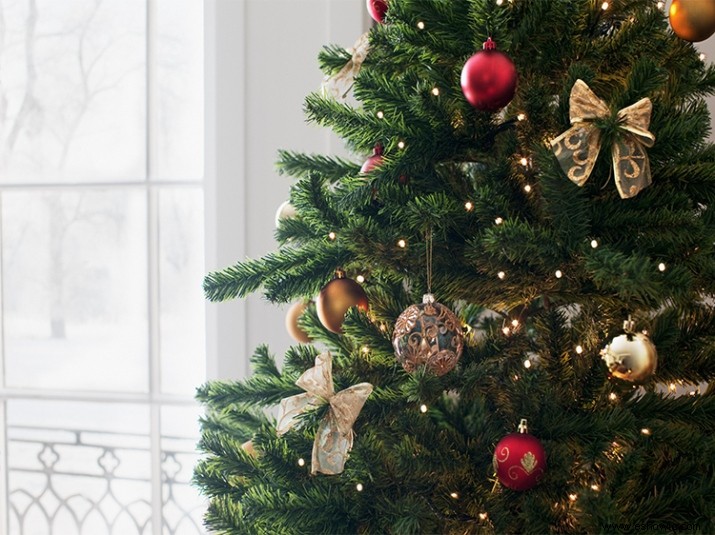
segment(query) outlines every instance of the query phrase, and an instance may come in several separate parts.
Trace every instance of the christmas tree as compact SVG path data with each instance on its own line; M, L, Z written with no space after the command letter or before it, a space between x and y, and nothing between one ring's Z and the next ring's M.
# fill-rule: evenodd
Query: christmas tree
M196 468L195 481L210 498L206 526L220 533L520 533L715 532L715 397L707 382L715 378L715 208L715 148L707 142L711 122L703 98L715 91L715 71L686 39L699 40L686 32L713 23L676 0L669 19L662 2L647 0L369 0L372 15L380 21L354 51L328 45L318 57L330 88L347 80L358 104L345 103L342 90L311 94L305 104L308 119L341 135L358 163L329 155L280 152L280 170L293 178L290 201L297 215L283 217L277 230L278 251L210 274L204 279L207 298L217 302L260 291L274 303L297 302L295 332L312 343L292 346L280 367L266 346L252 356L254 375L241 382L209 382L197 394L206 407L201 445L206 455Z

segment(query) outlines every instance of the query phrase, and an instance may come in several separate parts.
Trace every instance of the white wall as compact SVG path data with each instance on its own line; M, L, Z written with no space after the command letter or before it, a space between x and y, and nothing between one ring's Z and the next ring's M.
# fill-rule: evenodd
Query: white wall
M368 25L364 0L206 0L206 203L207 271L220 269L247 257L255 258L277 248L273 238L275 210L288 196L291 178L276 174L274 164L279 148L320 153L341 153L341 144L327 130L306 124L302 113L304 96L320 88L322 77L317 65L317 55L323 45L332 42L349 48ZM248 299L207 305L209 378L233 378L245 376L248 370L247 358L259 344L266 343L280 356L291 343L284 327L285 307L279 308L254 295Z

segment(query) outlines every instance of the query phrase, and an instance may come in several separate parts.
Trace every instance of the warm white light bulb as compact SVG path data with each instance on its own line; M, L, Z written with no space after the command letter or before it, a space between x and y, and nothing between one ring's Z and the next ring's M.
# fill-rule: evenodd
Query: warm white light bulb
M647 436L650 435L651 435L651 430L648 428L642 428L641 431L642 434Z
M398 247L403 248L407 247L406 246L406 241L403 239L399 239L397 243Z
M675 392L677 388L675 384L676 383L670 383L669 388L669 389L671 392Z
M499 217L496 217L495 220L494 219L496 225L499 225L503 223L503 218Z
M666 266L665 263L661 263L663 262L659 263L658 268L659 271L664 272L666 270Z
M451 492L450 495L451 498L456 499L459 497L458 493L456 492Z
M595 249L596 248L597 248L599 244L597 240L593 239L590 243L591 247Z
M496 0L496 4L499 6L501 6L503 4L503 0Z
M504 279L506 275L504 271L499 271L497 275L499 279L503 280Z
M337 236L335 232L331 231L330 233L329 231L328 238L331 240L335 240Z
M502 331L504 335L509 335L511 331L509 327L503 327Z
M483 512L478 514L479 517L482 521L487 519L488 516L487 513Z
M583 347L581 345L577 345L575 348L576 353L578 354L582 354L583 352Z
M471 201L467 201L464 206L467 211L471 211L474 207L473 203Z
M431 91L434 96L439 96L440 92L439 88L438 87L434 87Z
M405 147L406 146L404 141L400 140L397 145L399 149L404 149Z
M578 496L577 494L573 493L572 493L568 496L570 501L575 502L577 500Z
M425 25L423 21L419 21L418 23L417 21L417 28L421 30L423 30L425 27Z
M358 483L357 485L356 483L356 490L359 492L363 491L364 487L362 483Z
M619 399L618 398L617 394L612 392L612 393L609 394L609 398L611 401L615 401Z
M525 188L523 188L526 193L530 193L532 189L532 187L528 184L523 187Z
M382 119L384 118L384 112L382 111L378 111L376 114L377 118Z
M514 319L511 321L511 325L514 327L518 327L519 323L519 321L518 319Z
M609 8L609 3L607 2L603 2L601 6L601 9L605 11L606 10Z
M657 7L657 9L662 10L664 6L665 5L663 1L658 1L656 5Z
M364 344L361 349L364 354L365 354L369 353L370 349L369 346L365 345Z
M531 368L532 364L530 360L528 359L526 359L523 363L524 367L528 369Z
M556 270L555 273L556 278L560 279L561 277L562 279L563 274L561 270Z
M699 55L699 59L702 61L704 61L706 58L707 57L705 53L700 53Z
M303 467L305 464L305 460L303 458L299 458L297 462L299 466Z
M426 413L428 411L428 407L424 404L422 404L419 409L421 413Z
M592 490L597 492L600 491L600 487L599 485L594 483L594 484L591 485L591 488Z
M365 278L363 275L359 275L356 277L356 281L360 283L364 283L366 279Z
M517 116L517 120L520 121L524 121L526 118L526 114L522 113L519 113Z
M528 159L525 157L521 157L519 161L522 166L527 166L528 162Z

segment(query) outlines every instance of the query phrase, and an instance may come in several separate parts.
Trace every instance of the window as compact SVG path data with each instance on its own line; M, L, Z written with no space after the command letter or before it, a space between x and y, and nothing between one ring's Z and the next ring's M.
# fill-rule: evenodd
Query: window
M198 409L193 400L194 389L205 377L204 309L201 282L204 272L203 177L203 0L0 0L0 361L0 435L0 531L15 534L200 534L203 504L189 483L195 459Z

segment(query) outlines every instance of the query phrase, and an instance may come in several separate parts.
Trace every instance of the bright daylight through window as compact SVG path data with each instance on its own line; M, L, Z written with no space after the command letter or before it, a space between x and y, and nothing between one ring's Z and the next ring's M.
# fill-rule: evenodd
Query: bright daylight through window
M199 411L193 400L194 388L204 380L205 358L203 297L200 289L203 272L203 1L195 0L0 0L0 356L1 360L0 534L200 534L203 506L196 490L190 487Z

